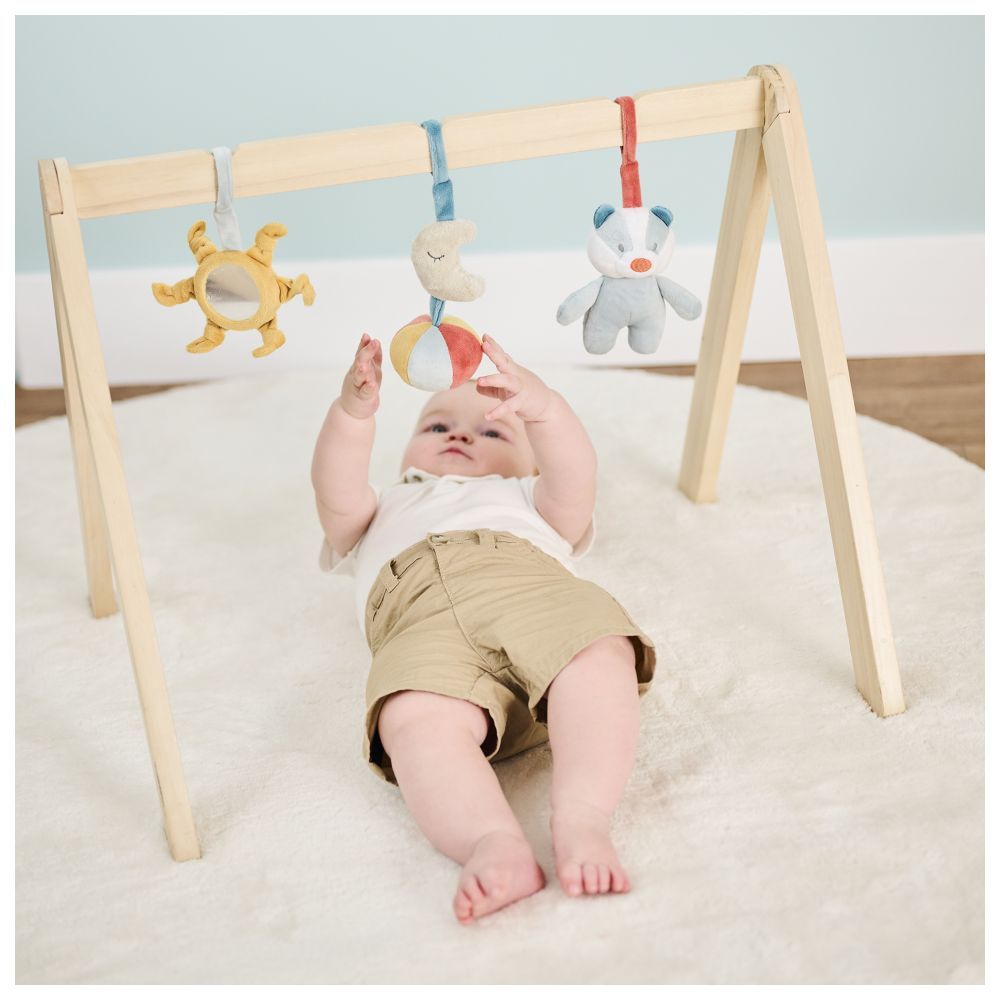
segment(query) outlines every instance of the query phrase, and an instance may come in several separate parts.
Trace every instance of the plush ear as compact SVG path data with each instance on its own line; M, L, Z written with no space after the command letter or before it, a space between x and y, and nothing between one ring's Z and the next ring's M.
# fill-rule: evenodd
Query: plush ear
M651 213L661 219L668 228L671 225L674 217L672 212L668 209L662 206L653 206L650 210Z
M594 224L595 230L599 228L615 210L610 204L604 203L597 208L594 215Z

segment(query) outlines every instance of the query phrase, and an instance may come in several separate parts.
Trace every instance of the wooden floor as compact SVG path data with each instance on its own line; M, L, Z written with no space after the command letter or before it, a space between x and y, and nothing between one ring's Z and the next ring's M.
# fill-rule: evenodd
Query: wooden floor
M983 355L858 359L848 361L857 412L907 429L944 446L981 467L985 467L985 367ZM798 362L743 363L738 382L806 398L801 366ZM15 425L21 425L65 413L62 389L25 390L18 386L15 390ZM111 388L113 401L168 389L170 385ZM663 374L694 374L694 365L642 369Z

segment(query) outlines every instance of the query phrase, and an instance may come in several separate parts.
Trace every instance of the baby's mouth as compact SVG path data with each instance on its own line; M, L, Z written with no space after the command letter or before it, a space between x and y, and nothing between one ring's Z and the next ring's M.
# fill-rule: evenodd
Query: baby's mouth
M440 454L456 453L470 459L472 457L459 449L455 447L451 447L445 450Z

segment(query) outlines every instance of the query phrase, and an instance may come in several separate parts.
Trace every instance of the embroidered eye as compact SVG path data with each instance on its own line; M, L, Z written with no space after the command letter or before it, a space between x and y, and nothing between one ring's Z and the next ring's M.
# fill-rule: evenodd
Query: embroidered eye
M654 243L652 247L652 251L657 252L658 250L658 244Z
M439 257L435 257L430 251L427 251L428 256L430 256L434 261L438 261L442 259L447 255L444 254L440 255Z
M618 251L620 252L624 252L624 244L619 242L618 247Z

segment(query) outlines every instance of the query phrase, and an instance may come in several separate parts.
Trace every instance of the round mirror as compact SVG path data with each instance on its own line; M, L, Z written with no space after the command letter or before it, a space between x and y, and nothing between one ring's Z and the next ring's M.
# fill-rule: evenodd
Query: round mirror
M211 272L207 277L205 294L208 302L218 313L235 321L246 320L255 315L259 308L259 293L256 285L249 273L241 267L233 264L222 264Z

